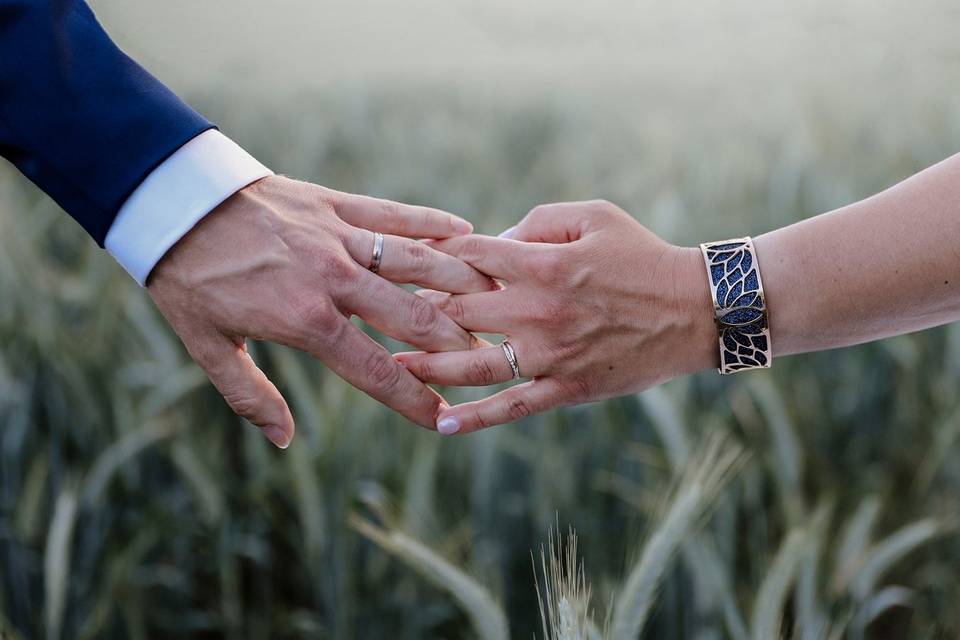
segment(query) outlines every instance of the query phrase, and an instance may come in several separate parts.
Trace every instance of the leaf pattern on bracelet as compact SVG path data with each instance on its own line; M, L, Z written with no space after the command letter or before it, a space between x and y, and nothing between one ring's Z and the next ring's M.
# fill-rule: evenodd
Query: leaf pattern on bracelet
M714 297L721 350L721 370L725 373L759 367L769 366L769 335L766 310L751 243L745 239L705 244L704 249Z

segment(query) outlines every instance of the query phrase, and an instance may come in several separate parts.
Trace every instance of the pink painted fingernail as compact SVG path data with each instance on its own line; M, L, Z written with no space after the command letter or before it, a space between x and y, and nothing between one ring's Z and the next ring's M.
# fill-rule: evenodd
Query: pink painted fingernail
M447 417L438 421L437 426L438 432L444 435L451 435L456 433L459 431L460 427L459 421L454 417Z
M511 239L514 237L517 226L513 226L497 235L498 237L506 239Z
M271 443L281 449L286 449L289 445L292 438L279 426L266 426L261 429L263 433Z

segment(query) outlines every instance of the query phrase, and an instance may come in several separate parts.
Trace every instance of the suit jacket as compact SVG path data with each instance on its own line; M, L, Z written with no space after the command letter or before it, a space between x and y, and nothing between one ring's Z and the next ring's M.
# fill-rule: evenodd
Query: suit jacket
M0 0L0 153L57 202L101 245L121 205L151 171L189 140L213 126L124 53L109 39L86 3L80 0Z

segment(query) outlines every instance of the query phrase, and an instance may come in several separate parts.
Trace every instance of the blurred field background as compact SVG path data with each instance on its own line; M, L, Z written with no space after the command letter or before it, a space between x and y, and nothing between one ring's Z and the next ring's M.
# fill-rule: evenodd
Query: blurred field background
M300 429L293 447L280 453L230 413L137 286L72 221L5 163L0 168L0 620L1 638L544 638L532 563L552 531L575 528L586 580L592 588L590 623L583 623L582 598L570 585L544 593L551 575L537 578L557 638L767 639L774 638L953 638L960 634L960 532L956 527L960 489L960 330L956 325L847 350L781 359L772 371L722 380L711 371L633 397L551 413L468 437L443 439L397 418L297 352L258 344L254 354L289 398ZM762 232L869 195L960 149L960 8L951 2L669 3L420 0L404 3L219 0L148 3L96 1L90 4L123 47L274 170L332 187L446 208L471 218L480 232L497 233L539 202L601 197L614 201L665 238L678 244ZM455 401L484 391L450 391Z

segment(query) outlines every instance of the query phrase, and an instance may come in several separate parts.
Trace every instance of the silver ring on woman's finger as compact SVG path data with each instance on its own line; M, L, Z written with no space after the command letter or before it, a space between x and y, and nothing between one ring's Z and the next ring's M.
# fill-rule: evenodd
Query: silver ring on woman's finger
M504 341L500 345L511 368L514 379L518 379L521 377L518 363L515 351L512 345L508 341Z
M378 273L380 268L383 250L384 238L383 234L379 232L374 232L374 241L373 252L369 270L374 274Z

